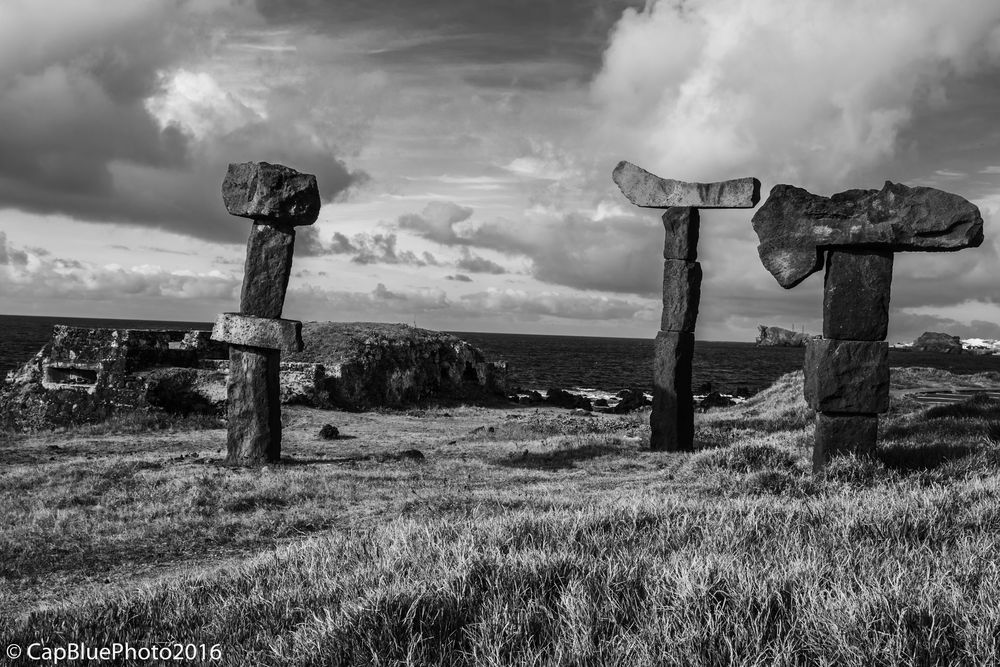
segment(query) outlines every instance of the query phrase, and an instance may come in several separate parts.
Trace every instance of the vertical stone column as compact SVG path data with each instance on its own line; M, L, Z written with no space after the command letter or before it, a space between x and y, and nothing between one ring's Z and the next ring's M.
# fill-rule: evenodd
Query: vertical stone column
M694 415L692 388L692 365L694 346L694 333L698 309L702 274L700 264L696 261L700 222L699 209L692 207L670 207L662 216L665 232L663 288L663 306L660 329L654 342L653 403L650 418L651 433L650 448L659 451L689 451L693 449Z
M230 381L227 387L227 416L229 427L227 434L227 464L242 465L263 460L270 462L279 460L282 431L280 403L280 350L232 344L230 348ZM294 227L256 223L252 227L248 240L241 294L240 315L280 319L291 270L295 235Z
M301 349L300 323L280 319L291 270L296 226L312 224L318 215L320 201L315 177L280 165L254 162L230 165L223 186L223 199L230 214L254 220L248 240L239 314L220 314L212 338L230 343L230 371L227 392L228 435L226 463L230 465L255 465L280 459L282 430L280 404L280 350L295 351Z
M662 451L690 451L694 449L694 409L691 383L695 327L699 305L702 274L700 264L696 261L701 208L752 208L759 200L760 182L752 177L709 183L687 182L661 178L623 160L614 169L611 177L631 203L641 207L665 209L662 218L665 230L663 289L663 309L660 328L654 343L653 386L653 404L650 418L651 430L650 449Z
M845 453L874 454L877 439L878 413L888 410L889 396L888 346L886 341L893 260L892 251L830 249L827 253L824 287L824 339L811 341L806 353L805 374L806 399L817 413L813 461L815 470L821 469L832 456Z
M811 341L806 350L804 394L808 402L817 412L814 467L820 469L832 455L843 452L872 452L876 444L878 415L888 409L889 387L888 348L886 341L893 254L902 251L942 252L980 246L983 240L983 220L977 206L957 195L926 187L912 187L886 182L881 190L852 189L829 197L816 196L800 188L782 184L774 186L766 202L753 217L753 226L759 238L758 252L764 267L788 290L821 268L826 254L824 301L824 338Z

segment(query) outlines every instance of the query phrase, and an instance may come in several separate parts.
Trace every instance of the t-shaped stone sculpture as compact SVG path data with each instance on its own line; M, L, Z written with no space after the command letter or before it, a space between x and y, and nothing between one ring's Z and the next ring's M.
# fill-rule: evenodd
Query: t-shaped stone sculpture
M887 182L881 191L854 189L825 198L790 185L776 185L751 221L760 241L758 249L762 262L783 287L790 289L821 268L826 254L823 339L808 341L804 367L806 400L817 414L813 460L815 469L820 469L832 455L845 452L872 453L876 445L878 414L888 409L889 383L887 332L893 253L899 251L952 251L979 246L983 240L983 221L977 207L959 196L928 187L913 187Z
M315 176L301 173L287 167L263 162L230 164L222 188L223 199L229 214L252 219L253 223L248 243L239 314L226 312L218 317L211 338L230 344L230 370L228 386L228 430L226 463L230 465L257 465L280 459L281 431L279 368L281 351L294 352L302 349L301 322L280 319L291 268L296 226L313 224L318 216L320 199Z
M714 183L690 183L660 178L626 161L622 161L615 167L612 176L624 195L634 204L641 207L666 209L662 219L665 229L663 295L663 308L660 330L655 340L653 376L653 404L650 418L651 430L650 448L654 450L693 450L694 412L691 382L695 327L700 298L701 266L696 260L700 221L699 208L752 208L759 200L760 182L750 177Z

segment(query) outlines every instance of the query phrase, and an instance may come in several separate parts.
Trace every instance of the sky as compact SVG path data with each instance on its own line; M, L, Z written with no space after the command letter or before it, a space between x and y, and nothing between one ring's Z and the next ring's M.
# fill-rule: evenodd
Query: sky
M404 322L439 330L652 337L660 324L663 232L657 211L632 207L612 183L611 170L623 158L667 178L707 182L754 175L762 182L762 196L780 182L825 195L856 187L880 188L886 180L945 189L978 204L986 224L984 245L952 254L898 253L894 262L889 341L912 340L925 330L1000 339L1000 2L989 0L536 0L0 0L0 313L212 322L217 313L237 310L249 221L226 214L219 193L228 162L273 161L316 175L324 205L314 226L299 228L284 317L305 320ZM750 210L703 211L698 251L704 274L697 337L706 340L753 340L759 324L822 331L822 272L784 291L758 260Z

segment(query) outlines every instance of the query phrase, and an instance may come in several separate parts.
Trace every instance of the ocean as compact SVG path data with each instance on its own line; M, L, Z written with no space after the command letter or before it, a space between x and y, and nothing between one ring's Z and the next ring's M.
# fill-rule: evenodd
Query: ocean
M542 391L555 386L596 397L634 387L650 392L654 332L644 339L465 332L451 332L481 349L489 359L507 361L511 369L512 383L523 388ZM696 393L705 393L710 382L711 389L726 394L735 394L742 388L753 393L767 387L783 374L802 368L804 348L758 347L752 342L719 342L698 340L696 344L693 365L693 387ZM211 324L203 322L178 322L0 315L0 380L10 370L31 358L49 338L54 323L88 327L178 329L211 329ZM928 366L960 373L1000 371L1000 356L951 355L890 349L890 366Z

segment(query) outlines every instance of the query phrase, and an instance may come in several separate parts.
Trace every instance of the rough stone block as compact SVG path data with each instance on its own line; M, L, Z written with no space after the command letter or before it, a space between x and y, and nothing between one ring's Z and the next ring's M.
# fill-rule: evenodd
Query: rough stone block
M760 194L760 182L755 178L749 177L719 182L709 183L686 182L661 178L627 161L621 161L614 169L612 177L624 195L634 204L641 207L656 208L681 207L716 208L751 208L757 204Z
M665 229L664 258L692 261L697 260L697 249L700 227L700 215L697 208L689 207L671 207L664 212L662 219Z
M878 341L886 339L888 325L890 293L893 265L893 253L889 251L847 251L838 249L828 251L824 289L824 338L843 340Z
M301 332L302 325L299 321L253 317L234 313L224 313L219 315L213 328L212 340L220 341L235 345L284 351L292 353L301 351L303 347Z
M782 184L773 187L767 200L753 216L752 223L759 240L758 253L766 269L786 288L791 288L822 267L823 249L902 251L952 251L979 246L983 240L983 220L977 207L960 196L929 187L913 187L887 182L881 191L858 189L845 191L828 198L811 194L804 189Z
M819 412L816 417L815 440L813 455L814 470L818 471L834 456L843 454L870 455L874 454L877 440L878 416L873 414L840 414Z
M878 413L887 411L889 403L889 381L888 346L887 342L865 341L846 341L826 339L814 339L807 342L804 366L804 394L807 402L813 409L823 412L852 413Z
M230 349L230 370L227 391L227 410L228 424L226 465L256 465L279 460L282 430L280 410L280 351L234 345Z
M651 433L650 449L658 451L693 451L694 415L693 399L691 387L692 361L694 348L694 335L690 333L660 331L654 342L653 403L650 417Z
M293 227L272 226L265 224L254 224L248 240L240 307L241 313L258 317L277 318L281 316L292 264L295 235Z
M702 276L700 263L669 259L664 261L663 294L663 308L660 327L661 331L686 332L693 332L695 328L700 298L700 287Z
M223 198L227 211L233 215L286 226L310 225L316 221L320 207L320 197L315 176L299 172L286 166L264 162L249 162L229 165L222 187Z

